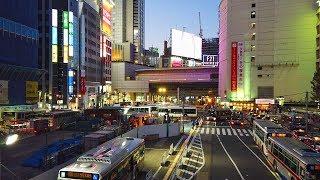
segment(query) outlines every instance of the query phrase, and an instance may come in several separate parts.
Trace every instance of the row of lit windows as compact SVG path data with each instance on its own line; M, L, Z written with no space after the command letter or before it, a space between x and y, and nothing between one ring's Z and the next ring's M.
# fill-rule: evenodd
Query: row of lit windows
M13 21L0 17L0 29L2 29L11 33L16 33L14 34L20 35L25 37L30 38L37 40L38 40L39 35L37 30Z

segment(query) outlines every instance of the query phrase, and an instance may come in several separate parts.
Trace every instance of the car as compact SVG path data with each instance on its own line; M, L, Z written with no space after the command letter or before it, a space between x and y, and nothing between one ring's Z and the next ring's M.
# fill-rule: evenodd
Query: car
M299 138L307 135L305 131L302 129L298 129L300 130L293 130L292 133L293 137L297 139L301 139Z
M234 120L230 120L229 123L230 126L244 126L248 124L243 120L235 119Z

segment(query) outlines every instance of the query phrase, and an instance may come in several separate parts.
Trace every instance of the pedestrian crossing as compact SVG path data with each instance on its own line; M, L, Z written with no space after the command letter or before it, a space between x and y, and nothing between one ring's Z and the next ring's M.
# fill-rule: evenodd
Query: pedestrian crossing
M210 134L214 135L231 136L252 136L252 130L248 129L236 129L229 127L201 127L199 130L200 134Z

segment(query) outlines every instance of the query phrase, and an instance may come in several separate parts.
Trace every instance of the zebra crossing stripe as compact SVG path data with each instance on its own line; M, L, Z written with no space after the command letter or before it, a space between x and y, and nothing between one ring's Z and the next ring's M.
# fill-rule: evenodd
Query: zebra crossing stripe
M231 131L228 127L227 132L230 137L231 134L232 136Z
M252 135L253 135L252 130L249 129L248 132Z
M240 136L244 136L243 135L240 129L237 129L238 132Z
M217 135L220 135L220 129L218 128L216 128L216 131Z
M215 134L215 128L212 128L211 130L211 134Z
M237 135L237 133L235 129L232 129L233 134L236 135Z
M201 132L199 133L203 134L204 132L204 128L201 128Z
M226 135L225 129L223 127L222 129L222 134L225 135Z
M247 129L242 129L243 133L244 131L245 136L249 136L249 135L246 130Z
M210 131L209 133L210 129L208 128L206 128L206 134L210 134Z

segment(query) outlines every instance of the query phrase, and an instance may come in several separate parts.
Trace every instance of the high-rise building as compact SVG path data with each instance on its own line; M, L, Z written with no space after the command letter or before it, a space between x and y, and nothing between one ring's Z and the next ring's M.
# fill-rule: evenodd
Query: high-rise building
M311 90L311 81L314 73L316 61L316 28L317 24L316 7L317 6L315 0L271 0L267 1L263 0L221 0L219 10L220 16L219 49L219 96L226 97L233 101L243 101L252 100L255 98L276 98L282 96L288 101L299 101L305 99L305 92Z
M38 94L38 82L40 81L41 77L45 75L45 70L38 68L38 59L37 54L39 39L39 34L37 28L38 24L37 17L38 16L37 11L38 4L37 0L27 0L23 1L17 0L2 0L0 7L0 122L2 119L3 113L10 112L14 116L11 118L18 118L14 112L23 112L35 110L37 107L37 102L39 101Z
M159 67L159 63L160 59L159 52L158 48L152 47L151 47L147 50L145 50L144 55L144 64L148 66L157 67Z
M79 34L78 1L76 0L57 1L51 0L38 0L38 23L39 21L38 29L40 34L38 54L39 60L39 66L48 72L41 80L41 98L44 103L55 109L66 108L77 108L78 101L77 97L78 91L78 80L77 75L79 72Z
M101 73L103 69L100 57L100 24L99 5L92 0L84 0L79 2L80 26L80 93L83 95L81 101L80 107L84 108L96 106L99 94L101 92L103 83Z
M218 55L219 51L219 38L203 38L202 41L202 55Z
M130 44L134 44L134 63L142 63L142 59L144 51L145 35L144 28L145 30L145 5L144 0L115 0L115 6L112 14L113 32L113 41L117 44L126 46L125 51L131 51ZM132 59L122 59L125 61L131 61ZM131 52L124 52L124 54L131 54Z

